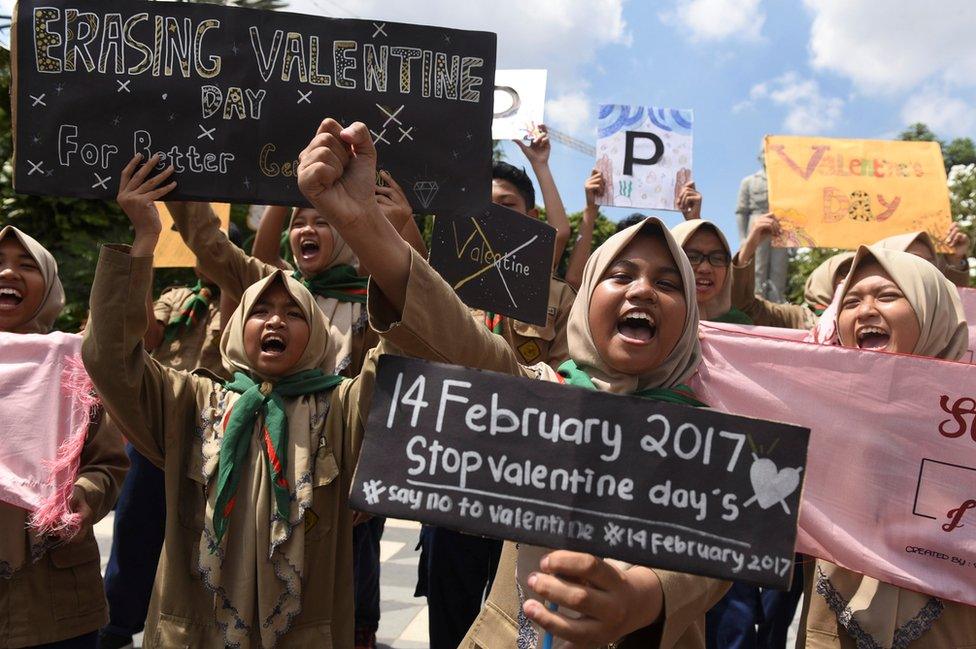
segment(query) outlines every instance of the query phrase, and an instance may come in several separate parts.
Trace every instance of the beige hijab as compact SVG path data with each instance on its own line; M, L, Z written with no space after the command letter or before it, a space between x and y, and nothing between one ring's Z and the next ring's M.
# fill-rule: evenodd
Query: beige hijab
M904 647L924 634L942 613L943 603L937 598L903 589L876 579L858 574L819 559L816 563L815 585L817 593L823 597L860 649L879 646L887 649ZM877 244L859 247L844 286L863 263L876 260L900 288L914 309L920 325L920 335L913 354L957 361L968 348L968 329L956 287L947 280L935 266L914 255L897 250L887 249ZM843 299L846 289L838 292L838 301Z
M681 247L661 220L651 217L612 236L595 251L586 263L580 288L571 310L568 325L568 344L571 357L579 367L588 373L599 390L627 394L647 388L671 388L681 383L694 373L700 361L701 355L698 337L699 310L696 299L694 272ZM593 293L607 269L632 240L641 233L662 236L680 272L686 304L686 313L682 334L674 348L661 365L640 376L622 374L612 369L600 355L594 342L589 324L589 308Z
M871 246L887 250L894 250L902 252L906 252L911 245L917 241L926 246L932 252L932 257L937 263L938 256L936 247L930 235L924 231L913 232L887 237L876 242Z
M190 477L206 485L207 499L204 529L198 544L198 574L214 596L214 616L223 632L226 646L272 648L289 629L293 618L301 611L305 562L304 515L312 500L312 476L320 429L324 425L328 402L320 393L284 400L288 423L288 450L286 476L292 493L288 521L275 516L272 503L271 486L258 441L263 420L255 421L255 432L238 489L236 507L220 545L214 548L213 516L220 445L229 412L240 395L218 387L214 396L215 412L203 428L200 452L191 456ZM260 295L274 283L282 283L305 316L311 330L308 343L292 373L321 367L328 347L329 327L309 290L280 270L247 288L225 328L220 345L223 362L230 372L240 371L265 380L252 370L244 348L244 325Z
M814 310L821 310L830 305L835 293L835 281L842 266L854 258L854 252L847 251L831 256L812 271L805 282L804 298L808 307Z
M353 361L354 340L366 327L366 312L362 304L341 301L334 298L315 295L315 301L324 314L329 325L329 333L332 353L325 358L322 369L328 373L343 373ZM332 228L334 244L331 256L326 265L324 270L342 265L349 265L358 269L359 261L356 255L335 229ZM297 211L295 209L292 214L292 221Z
M713 223L700 219L683 221L671 228L671 232L679 246L683 248L692 237L703 227L708 227L717 235L725 251L731 259L732 254L731 249L723 232ZM699 305L701 319L708 320L728 313L732 307L731 300L732 285L731 266L731 261L727 269L724 283L717 296L704 305Z
M7 225L0 230L0 241L14 235L39 266L44 282L45 295L37 311L32 315L25 328L29 333L48 333L64 306L66 300L58 273L57 262L51 253L36 240L14 226Z
M581 286L570 313L568 328L568 340L570 355L579 368L587 372L598 389L626 395L647 388L670 388L682 383L697 369L701 356L698 334L699 321L693 270L682 249L664 223L655 217L651 217L612 236L593 253L585 266ZM686 301L686 314L682 334L674 348L661 365L640 376L622 374L611 369L598 352L589 327L589 311L592 295L607 269L620 254L640 233L663 237L680 272ZM552 550L542 547L519 544L516 561L516 583L520 602L533 595L527 584L528 575L537 568L543 556ZM521 636L531 634L533 640L520 641L519 646L542 646L543 631L525 617L520 608L518 622ZM564 607L558 612L569 617L578 617L577 613ZM622 570L629 569L630 563L608 560ZM561 649L568 644L559 639L554 639L553 649Z

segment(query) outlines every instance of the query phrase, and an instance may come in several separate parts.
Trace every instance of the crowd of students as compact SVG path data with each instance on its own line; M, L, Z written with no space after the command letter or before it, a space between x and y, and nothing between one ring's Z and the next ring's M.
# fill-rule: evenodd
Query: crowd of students
M957 360L967 348L967 328L955 286L968 284L968 238L955 227L949 236L950 256L940 256L928 234L913 233L833 256L807 278L804 305L782 304L756 295L754 254L778 229L775 214L756 215L737 253L714 223L701 219L702 197L692 182L681 188L678 204L685 220L670 229L657 218L632 217L594 251L593 231L604 180L597 170L585 181L586 207L564 280L552 276L545 327L466 307L427 262L424 243L403 190L386 171L377 175L377 155L366 126L326 118L300 156L299 185L311 208L266 208L250 256L224 234L208 203L166 203L177 228L197 259L198 284L171 289L152 302L152 261L161 226L155 203L175 188L171 167L152 176L158 157L131 160L121 174L118 200L135 230L131 245L106 243L99 254L81 356L103 407L85 442L70 508L82 518L73 538L39 537L27 524L27 511L0 503L0 646L116 649L145 627L144 647L374 647L379 618L379 544L384 521L352 511L347 504L380 354L393 353L615 393L700 406L685 385L700 363L699 320L814 330L820 343ZM822 560L798 556L793 587L785 592L485 538L424 526L416 595L427 597L431 647L535 648L549 632L558 647L782 647L802 593L799 647L976 647L976 609L879 582ZM0 333L48 333L64 301L53 256L29 235L9 226L0 231ZM571 232L548 162L549 141L545 130L523 149L542 191L547 220L557 231L554 269ZM528 216L536 217L534 184L520 167L496 162L491 199ZM92 527L117 501L113 546L103 587Z

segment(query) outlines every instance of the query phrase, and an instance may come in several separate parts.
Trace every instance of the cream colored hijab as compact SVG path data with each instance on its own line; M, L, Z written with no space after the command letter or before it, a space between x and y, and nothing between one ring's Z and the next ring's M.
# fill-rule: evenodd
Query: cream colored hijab
M331 297L315 296L315 300L328 321L332 353L325 358L322 369L328 373L342 373L351 364L355 338L363 331L366 325L366 314L362 304L358 303L341 301ZM332 232L334 243L332 253L324 270L342 265L350 265L358 270L359 264L358 257L333 227ZM292 213L292 222L297 210Z
M292 620L302 609L302 591L305 568L304 512L312 504L312 481L307 478L314 472L314 460L318 447L318 429L324 425L327 403L314 394L284 400L288 423L288 450L286 475L291 493L288 521L275 517L269 479L258 441L263 422L259 417L236 496L238 503L221 544L211 553L214 534L212 526L220 445L229 412L240 395L219 389L217 398L223 408L202 431L201 452L191 459L190 476L206 484L207 500L204 529L198 544L198 574L214 596L214 617L224 633L226 646L272 648L289 629ZM249 373L256 378L266 379L252 371L244 346L244 324L262 293L274 283L281 282L304 314L311 330L308 343L292 373L321 367L328 348L329 327L309 290L280 270L247 288L229 321L219 344L224 364L229 370Z
M854 640L858 649L903 647L922 636L942 614L943 603L937 598L903 589L876 579L855 573L823 560L817 560L815 579L817 593L825 599L840 623ZM954 360L958 360L968 347L968 330L956 287L947 280L935 266L914 255L876 245L859 247L844 286L863 263L876 260L899 287L913 307L920 325L920 335L914 351L915 355ZM846 289L838 292L837 301L843 300Z
M923 244L931 251L933 259L937 262L938 258L937 251L934 243L929 234L923 231L912 232L888 237L875 242L872 246L887 250L894 250L902 252L906 252L911 245L917 241Z
M627 394L649 388L671 388L681 383L694 373L700 361L701 355L698 337L699 312L696 299L694 273L681 247L661 220L651 216L642 222L613 235L594 252L586 263L580 288L570 312L567 335L570 355L579 368L587 372L599 390ZM674 348L661 365L640 376L628 375L613 370L600 355L594 342L589 324L589 309L593 293L607 269L620 254L639 234L662 236L680 272L687 309L682 334Z
M700 219L683 221L671 228L671 232L679 246L683 248L692 237L703 227L709 228L717 235L725 251L731 259L732 253L730 247L724 234L717 226L710 222ZM732 309L731 301L732 283L731 262L728 266L724 282L717 296L704 305L699 305L701 319L709 320L728 313Z
M14 236L38 265L43 278L45 295L38 309L25 326L25 331L32 333L48 333L65 305L65 296L58 272L57 262L51 253L36 240L14 226L7 225L0 230L0 242L10 236Z
M835 293L835 280L838 273L843 264L851 261L854 257L854 252L847 251L831 256L812 271L805 282L804 298L808 307L815 310L824 309L831 304Z

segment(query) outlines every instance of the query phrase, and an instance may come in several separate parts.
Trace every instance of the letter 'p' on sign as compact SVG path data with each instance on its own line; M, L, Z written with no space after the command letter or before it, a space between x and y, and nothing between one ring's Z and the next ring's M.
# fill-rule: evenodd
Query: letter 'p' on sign
M599 116L596 166L603 174L607 191L597 200L603 205L658 209L677 210L676 198L684 184L691 180L693 112L689 109L674 109L638 106L603 105Z

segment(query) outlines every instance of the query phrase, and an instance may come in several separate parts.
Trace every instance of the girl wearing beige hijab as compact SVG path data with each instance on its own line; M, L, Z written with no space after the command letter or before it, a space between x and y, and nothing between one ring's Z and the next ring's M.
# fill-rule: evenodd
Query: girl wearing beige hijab
M693 397L680 385L695 370L700 358L697 336L698 313L692 268L673 237L659 220L651 218L612 237L587 261L580 290L572 308L568 328L570 360L556 371L546 365L522 366L506 343L476 323L450 288L423 259L402 242L370 198L369 180L375 172L375 150L365 125L358 123L344 129L335 120L326 119L301 158L300 187L321 215L325 215L372 272L368 306L371 323L384 338L409 355L617 393L692 403ZM592 646L621 642L636 646L703 647L703 614L727 589L726 583L694 576L614 563L576 552L544 550L507 543L488 602L468 633L464 647L541 647L541 627L563 641ZM559 612L548 611L541 603L546 600L560 604ZM574 611L570 602L587 602Z
M953 225L947 240L956 244L951 255L940 255L931 237L927 232L917 231L889 237L879 240L875 245L884 249L906 252L918 256L935 265L954 285L964 287L969 286L969 269L966 257L969 241L967 236L960 231L957 225Z
M62 642L78 648L95 647L98 629L107 621L100 570L99 552L91 526L109 512L113 506L128 463L117 430L100 414L79 435L80 446L70 460L78 466L67 508L81 517L78 531L69 538L39 533L32 524L29 511L0 501L0 620L0 646L15 648ZM37 346L43 345L65 302L55 257L37 241L9 224L0 230L0 332L35 337ZM36 429L36 423L27 431L19 426L34 423L18 417L4 422L3 435L9 439L44 433ZM17 400L17 394L5 391L4 398ZM63 431L67 438L75 431Z
M836 338L834 345L958 360L967 349L968 332L957 290L933 265L914 255L875 245L858 249L842 290L837 297ZM907 590L852 572L823 560L816 560L813 566L803 568L807 577L801 632L797 645L813 649L899 649L905 647L976 647L976 609Z
M724 235L718 227L707 221L700 219L683 221L672 228L671 233L684 251L695 272L696 293L701 319L736 324L753 324L752 319L740 310L732 306L731 250Z
M142 340L146 325L145 299L150 289L152 255L160 229L158 212L148 208L129 213L136 232L132 248L103 246L92 290L91 317L83 349L84 361L108 411L124 423L124 434L140 452L164 470L166 477L166 533L146 627L144 647L345 648L353 647L352 513L346 505L373 386L377 349L368 356L358 377L350 380L320 370L330 349L330 326L308 289L279 269L247 288L223 333L220 346L224 366L235 377L225 384L204 373L189 373L164 367L144 353Z

